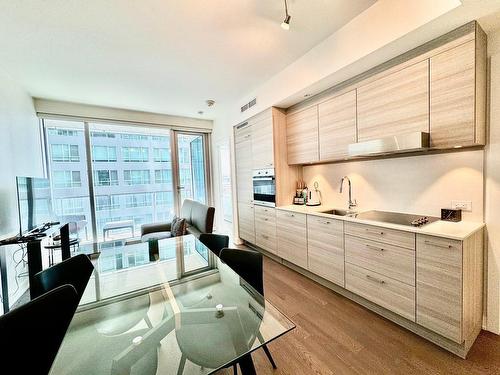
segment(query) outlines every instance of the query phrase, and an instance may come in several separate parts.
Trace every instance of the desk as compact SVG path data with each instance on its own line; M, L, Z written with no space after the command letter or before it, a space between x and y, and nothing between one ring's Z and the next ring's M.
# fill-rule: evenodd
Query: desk
M179 364L185 363L183 374L210 374L237 361L251 361L250 353L293 329L295 325L212 253L192 235L164 239L150 243L133 243L128 245L123 241L115 246L108 245L93 249L101 254L95 263L96 270L86 289L79 308L74 316L51 370L50 375L71 374L178 374ZM127 265L120 261L133 254L140 263ZM109 269L111 260L118 261L123 267L113 270ZM217 312L219 303L222 307L222 313Z

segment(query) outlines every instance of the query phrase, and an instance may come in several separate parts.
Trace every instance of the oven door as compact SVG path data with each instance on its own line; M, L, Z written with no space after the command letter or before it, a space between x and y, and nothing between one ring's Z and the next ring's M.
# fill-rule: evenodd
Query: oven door
M253 188L254 204L260 204L275 207L275 201L276 191L275 176L253 176Z

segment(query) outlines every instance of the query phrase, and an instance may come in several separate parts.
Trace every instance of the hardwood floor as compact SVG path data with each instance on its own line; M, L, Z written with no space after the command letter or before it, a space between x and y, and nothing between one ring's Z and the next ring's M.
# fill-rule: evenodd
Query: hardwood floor
M410 332L276 262L265 257L264 272L266 298L291 319L297 325L296 329L268 345L279 368L274 372L263 351L259 350L252 354L258 374L432 374L500 374L500 337L483 331L470 351L467 360L463 360ZM233 370L227 370L223 373L231 374Z

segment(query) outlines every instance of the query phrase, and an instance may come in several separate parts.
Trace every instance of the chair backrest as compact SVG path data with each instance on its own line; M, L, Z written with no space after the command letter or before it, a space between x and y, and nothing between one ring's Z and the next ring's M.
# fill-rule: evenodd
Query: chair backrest
M185 218L188 226L188 231L199 236L200 233L212 233L213 227L215 208L206 205L199 202L188 199L185 199L182 205L180 217ZM191 231L189 227L193 227L197 230Z
M44 270L36 274L33 279L33 285L30 285L32 296L36 297L41 295L62 285L69 284L75 288L80 301L94 268L87 255L83 254L79 254Z
M15 372L22 374L44 375L48 374L74 314L78 305L78 296L74 287L70 285L63 285L15 309L0 317L0 355L15 367Z
M223 235L208 233L202 233L199 238L200 242L201 242L206 246L214 253L218 256L223 248L227 248L229 245L229 238L227 235Z
M252 250L245 250L225 248L220 251L220 259L236 272L237 274L247 282L258 292L262 295L264 295L263 279L263 260L262 255L260 252Z

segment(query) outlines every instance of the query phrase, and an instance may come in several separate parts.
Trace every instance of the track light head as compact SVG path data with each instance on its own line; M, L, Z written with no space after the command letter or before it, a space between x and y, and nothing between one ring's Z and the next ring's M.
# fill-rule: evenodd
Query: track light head
M291 16L287 14L283 22L282 21L281 27L285 30L289 30L290 26L290 22Z

